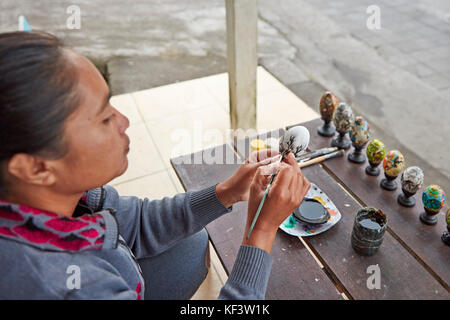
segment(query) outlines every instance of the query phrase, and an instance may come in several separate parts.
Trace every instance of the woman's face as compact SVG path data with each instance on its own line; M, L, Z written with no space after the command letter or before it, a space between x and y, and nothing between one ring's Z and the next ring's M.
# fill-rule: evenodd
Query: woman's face
M110 97L109 89L103 77L89 60L82 56L71 51L67 51L68 58L76 68L78 75L78 95L81 99L81 103L77 109L66 121L65 135L69 148L68 154L64 158L57 160L53 163L57 179L54 187L63 192L73 193L91 189L105 184L124 173L128 166L127 154L129 150L130 138L124 133L129 126L129 120L109 103Z

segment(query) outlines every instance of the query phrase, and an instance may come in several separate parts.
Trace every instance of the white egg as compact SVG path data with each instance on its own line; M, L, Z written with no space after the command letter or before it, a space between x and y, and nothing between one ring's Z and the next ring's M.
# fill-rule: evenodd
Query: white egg
M280 153L289 151L293 153L294 157L297 157L304 153L307 148L309 143L310 137L309 131L303 126L296 126L291 128L282 136L280 140L279 149Z
M271 149L273 149L278 150L279 146L279 140L276 138L272 137L265 139L266 148Z

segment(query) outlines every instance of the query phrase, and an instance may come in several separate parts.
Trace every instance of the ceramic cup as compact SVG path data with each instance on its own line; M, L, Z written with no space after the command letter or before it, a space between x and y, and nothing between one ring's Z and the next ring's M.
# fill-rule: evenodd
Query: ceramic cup
M360 208L355 217L353 229L351 237L352 248L359 254L369 256L375 254L378 250L382 243L387 226L387 217L382 212L382 211L372 207Z

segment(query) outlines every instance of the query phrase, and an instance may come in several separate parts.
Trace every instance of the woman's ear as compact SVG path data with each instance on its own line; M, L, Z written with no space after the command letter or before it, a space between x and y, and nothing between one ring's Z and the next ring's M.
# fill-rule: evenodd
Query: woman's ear
M47 161L39 157L23 153L18 153L13 156L8 162L7 171L12 175L26 183L45 186L49 186L55 182L56 178Z

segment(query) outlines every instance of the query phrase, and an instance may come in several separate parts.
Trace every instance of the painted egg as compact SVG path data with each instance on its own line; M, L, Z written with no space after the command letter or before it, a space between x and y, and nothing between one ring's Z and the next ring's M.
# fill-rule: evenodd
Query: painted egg
M405 162L404 158L401 152L397 150L390 150L386 155L383 161L383 168L385 172L388 176L395 177L397 177L404 168Z
M446 215L446 222L449 227L450 225L450 209L448 209Z
M370 163L374 165L379 165L383 160L385 158L386 152L385 146L382 141L381 141L377 139L372 139L369 143L366 150L366 154L369 162Z
M425 208L432 212L439 212L440 210L444 205L446 200L446 196L445 193L442 188L438 185L429 185L424 191L422 195L422 201Z
M345 133L349 130L351 126L354 121L354 117L353 112L350 106L343 102L341 102L335 110L333 116L333 122L338 132Z
M404 170L401 176L401 180L402 188L403 189L412 194L416 193L418 189L422 186L424 179L424 175L422 169L416 166L412 166Z
M319 107L322 119L328 121L332 120L333 115L334 111L338 105L338 100L336 96L332 92L328 91L322 95L322 96L320 100Z
M362 118L364 117L357 116L354 121L350 128L349 133L350 138L354 146L358 146L362 147L367 144L367 143L370 139L371 135L370 131L370 127L367 121Z
M299 156L305 151L309 144L310 136L308 129L303 126L296 126L289 129L281 138L279 144L279 152L282 153L287 151L291 151L295 158Z

